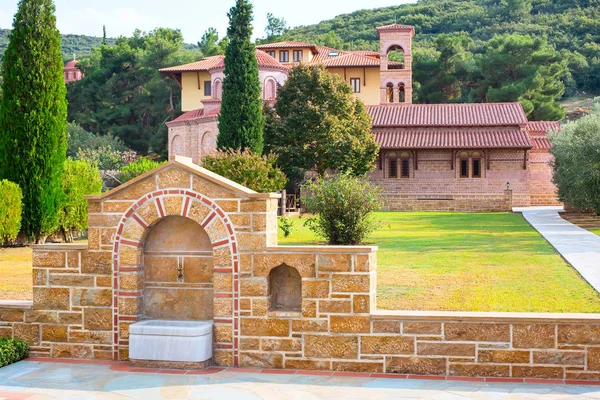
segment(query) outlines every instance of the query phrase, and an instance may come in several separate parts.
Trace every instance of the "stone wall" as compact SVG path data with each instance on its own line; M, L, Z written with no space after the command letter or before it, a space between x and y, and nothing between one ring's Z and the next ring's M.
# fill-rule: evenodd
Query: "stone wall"
M0 303L0 336L19 337L31 344L31 355L60 358L129 360L129 325L144 318L169 317L185 319L213 318L214 326L214 363L224 366L236 366L442 375L600 379L600 314L561 314L386 312L376 310L376 247L315 246L311 247L277 246L277 195L259 194L193 165L189 159L178 158L104 195L89 197L89 245L43 245L34 247L33 268L33 303ZM167 290L166 301L149 290ZM177 260L156 264L156 257ZM200 296L183 296L189 291L199 291ZM209 310L201 315L194 314L193 309Z

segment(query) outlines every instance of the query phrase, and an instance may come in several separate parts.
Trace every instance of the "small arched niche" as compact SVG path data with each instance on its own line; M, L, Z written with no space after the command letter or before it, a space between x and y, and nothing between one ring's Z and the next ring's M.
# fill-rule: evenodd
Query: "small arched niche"
M302 278L297 270L284 264L283 264L269 271L269 311L276 312L301 312L302 308Z
M388 69L405 69L404 65L405 51L401 46L397 45L393 45L388 48L387 54L388 60L397 64L388 65Z
M388 83L386 86L386 92L387 102L390 103L394 103L394 87L393 83Z
M149 229L144 246L144 260L143 317L151 319L203 320L211 320L213 316L213 258L211 242L207 233L200 225L191 219L180 216L170 216L162 219Z

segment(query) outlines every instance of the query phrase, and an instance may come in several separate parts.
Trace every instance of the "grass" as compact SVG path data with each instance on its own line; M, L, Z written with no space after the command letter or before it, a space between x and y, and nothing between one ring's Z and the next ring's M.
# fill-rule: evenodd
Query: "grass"
M600 236L600 216L596 215L592 213L580 212L574 212L570 212L562 213L560 214L562 218L582 228L586 229L595 234Z
M600 296L519 214L499 213L467 213L384 212L375 214L375 218L383 223L383 228L372 235L369 242L378 246L377 305L379 309L478 311L529 312L600 312ZM288 238L280 237L279 243L290 245L312 245L320 242L308 228L303 226L303 218L294 218L294 233Z
M32 300L32 251L30 247L18 247L14 248L0 248L0 300Z

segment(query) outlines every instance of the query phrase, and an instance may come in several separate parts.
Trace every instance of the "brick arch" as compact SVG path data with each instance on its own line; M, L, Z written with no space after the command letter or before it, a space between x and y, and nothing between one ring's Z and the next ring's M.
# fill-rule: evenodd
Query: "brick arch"
M392 51L396 51L396 50L400 51L404 54L406 55L406 51L404 49L405 46L398 43L390 43L386 48L385 54L389 54Z
M129 324L139 319L143 286L140 287L139 278L135 279L135 287L131 287L132 276L136 277L144 272L143 250L145 240L152 227L165 218L171 216L181 216L197 222L206 232L212 244L214 268L213 308L214 322L221 329L231 328L232 332L232 343L214 343L215 353L220 350L234 353L222 359L233 361L233 365L238 366L239 318L239 259L237 238L232 222L223 209L209 198L192 190L172 189L165 189L150 193L142 197L124 213L118 225L112 251L113 273L113 360L122 360L126 358L129 342L125 333ZM126 327L122 333L121 324ZM217 282L225 282L220 284L217 288Z

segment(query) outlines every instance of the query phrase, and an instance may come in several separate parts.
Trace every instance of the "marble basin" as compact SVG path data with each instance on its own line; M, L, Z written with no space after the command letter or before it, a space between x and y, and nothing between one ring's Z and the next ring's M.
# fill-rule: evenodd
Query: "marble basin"
M129 357L133 360L163 361L176 362L203 362L212 359L213 321L189 321L167 320L148 320L135 323L129 326L130 337Z

